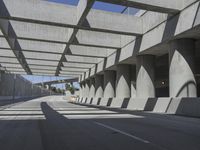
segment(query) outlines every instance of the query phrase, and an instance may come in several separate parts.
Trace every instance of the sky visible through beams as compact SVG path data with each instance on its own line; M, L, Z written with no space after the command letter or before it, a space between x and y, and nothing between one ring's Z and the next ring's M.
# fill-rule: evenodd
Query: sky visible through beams
M93 9L97 9L107 11L113 12L120 13L126 8L125 6L115 5L107 3L100 2L96 1L93 6ZM66 79L66 77L56 77L40 76L36 76L24 75L24 77L34 83L49 81L62 79ZM46 1L52 2L64 4L74 5L76 6L78 4L79 0L48 0ZM138 10L133 8L131 8L129 9L126 9L128 10L123 13L134 15ZM55 86L58 88L64 89L62 88L64 88L64 84L60 84ZM80 86L76 83L75 82L75 87L79 87Z
M116 5L100 2L96 1L93 6L93 9L98 9L107 11L116 12L121 12L123 11L125 7L123 6ZM47 1L53 2L67 4L74 5L76 6L78 4L79 0L49 0Z

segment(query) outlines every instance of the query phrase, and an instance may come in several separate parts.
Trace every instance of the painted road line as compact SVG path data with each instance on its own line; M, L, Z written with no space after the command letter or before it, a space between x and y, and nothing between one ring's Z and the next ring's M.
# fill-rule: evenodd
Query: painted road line
M148 144L150 144L150 142L148 141L133 135L125 132L118 129L116 129L107 125L97 122L93 122L98 125L106 128L111 130L122 134L132 138L141 142Z

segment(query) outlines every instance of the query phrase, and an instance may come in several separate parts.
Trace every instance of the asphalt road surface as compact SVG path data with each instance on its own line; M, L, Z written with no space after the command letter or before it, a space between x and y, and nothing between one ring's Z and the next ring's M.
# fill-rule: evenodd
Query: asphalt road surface
M0 150L200 150L200 119L196 118L190 118L177 116L156 114L139 112L134 112L122 111L111 109L102 109L74 104L69 103L60 96L53 96L49 97L39 98L26 102L22 102L12 106L4 107L0 112Z

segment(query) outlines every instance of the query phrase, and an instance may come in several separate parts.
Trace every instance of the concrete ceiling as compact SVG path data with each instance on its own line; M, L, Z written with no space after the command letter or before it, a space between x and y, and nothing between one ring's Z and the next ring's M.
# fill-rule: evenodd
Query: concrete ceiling
M69 76L82 77L86 78L107 69L112 68L119 63L135 63L135 57L139 54L153 54L158 56L167 53L167 49L165 45L167 41L178 36L188 37L193 35L192 27L196 29L199 25L198 7L199 3L197 0L170 0L166 1L160 0L129 0L125 1L121 0L98 0L100 1L148 10L142 13L142 9L137 15L131 15L115 13L92 9L95 0L80 0L77 6L73 6L64 4L58 4L41 0L2 0L0 3L0 64L8 70L14 73L23 74L61 76ZM191 25L186 25L184 20L188 17L188 21L196 22ZM182 33L190 29L192 31L182 35Z

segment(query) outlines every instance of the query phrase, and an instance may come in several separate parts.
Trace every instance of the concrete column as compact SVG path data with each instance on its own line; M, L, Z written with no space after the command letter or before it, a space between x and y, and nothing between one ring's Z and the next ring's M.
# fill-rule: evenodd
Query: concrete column
M104 82L103 84L104 78L103 80L103 75L95 75L95 97L98 98L102 98L103 96L104 91L103 93L103 88Z
M85 95L85 98L88 98L89 97L90 85L90 80L85 80L85 87L84 91Z
M95 96L95 79L94 78L90 78L90 88L89 97L92 98Z
M131 84L131 80L130 65L117 65L117 72L116 87L116 97L119 98L129 98L131 96L131 92L130 88Z
M137 91L136 92L136 96L139 98L144 98L155 97L155 88L154 84L155 76L155 56L151 55L140 55L142 56L137 56L136 69L137 73L136 86Z
M84 97L83 96L83 83L81 81L79 85L80 85L79 93L80 91L80 98Z
M84 98L86 96L85 91L85 81L83 81L82 84L82 97Z
M49 90L51 86L51 84L47 84L46 86L45 84L46 89L48 89Z
M136 96L136 66L131 66L131 98L135 98Z
M191 39L180 39L178 40L177 40L170 42L169 57L169 85L170 97L197 97L197 91L195 78L194 73L194 66L195 48L195 44L193 40Z
M111 98L115 97L115 89L116 75L116 71L114 71L108 70L104 72L104 98Z

